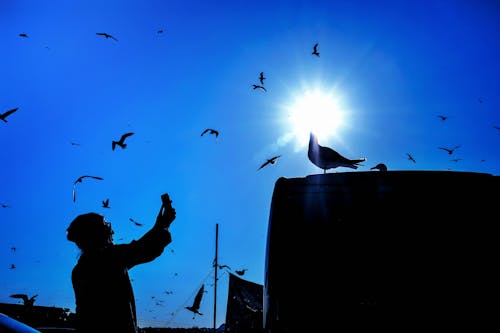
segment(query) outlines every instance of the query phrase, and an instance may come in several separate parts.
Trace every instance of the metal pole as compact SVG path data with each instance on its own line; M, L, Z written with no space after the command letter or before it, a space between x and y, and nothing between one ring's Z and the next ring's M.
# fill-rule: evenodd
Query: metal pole
M218 224L216 224L216 228L215 249L215 258L214 262L215 266L214 283L214 308L213 327L213 332L215 333L216 331L216 314L217 294L217 279L218 259Z

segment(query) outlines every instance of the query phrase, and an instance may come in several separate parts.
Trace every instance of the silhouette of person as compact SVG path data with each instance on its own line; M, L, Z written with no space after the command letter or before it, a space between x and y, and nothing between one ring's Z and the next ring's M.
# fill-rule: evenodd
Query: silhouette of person
M91 212L77 216L71 223L67 229L67 239L75 243L81 251L78 261L72 271L72 283L74 291L76 307L75 316L78 333L101 332L138 333L134 293L127 271L136 265L150 262L161 255L166 247L171 241L171 235L168 229L170 224L176 217L175 208L162 206L153 227L140 238L125 244L113 244L113 231L110 223L106 221L103 215Z

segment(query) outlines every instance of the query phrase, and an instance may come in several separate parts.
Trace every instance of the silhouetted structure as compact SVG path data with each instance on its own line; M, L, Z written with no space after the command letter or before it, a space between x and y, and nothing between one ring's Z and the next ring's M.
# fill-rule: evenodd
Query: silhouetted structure
M225 332L230 333L258 333L263 332L263 319L262 315L263 307L263 285L245 280L229 272L229 284L226 314Z
M443 171L395 171L379 172L368 171L310 175L303 178L279 178L275 185L269 217L264 294L264 328L273 333L297 331L322 332L326 329L343 332L384 331L396 332L437 330L442 331L487 331L489 327L497 327L497 303L500 296L498 285L500 275L496 267L498 238L496 214L499 200L497 190L500 185L500 177L484 173Z
M0 303L0 313L6 314L6 315L34 328L42 327L75 328L74 315L68 308L41 306L34 305L28 307L22 304Z

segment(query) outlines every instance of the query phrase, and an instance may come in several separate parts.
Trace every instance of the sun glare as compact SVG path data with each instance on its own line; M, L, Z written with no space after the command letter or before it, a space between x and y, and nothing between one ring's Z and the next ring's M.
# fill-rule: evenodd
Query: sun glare
M302 95L296 97L295 101L287 108L292 133L296 138L299 146L307 145L309 138L309 133L312 131L323 140L326 140L328 137L337 136L339 130L344 124L344 113L341 109L338 102L338 98L331 93L326 93L318 89L313 91L308 91Z

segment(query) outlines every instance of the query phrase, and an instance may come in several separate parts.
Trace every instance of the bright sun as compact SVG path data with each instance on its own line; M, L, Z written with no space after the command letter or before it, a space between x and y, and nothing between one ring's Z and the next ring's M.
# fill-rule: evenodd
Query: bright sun
M312 131L324 142L328 137L337 136L339 130L344 124L345 118L345 114L339 106L338 98L331 93L327 93L318 89L311 91L307 91L303 94L296 97L294 102L286 108L289 116L291 130L300 146L308 145L309 137L309 133Z

